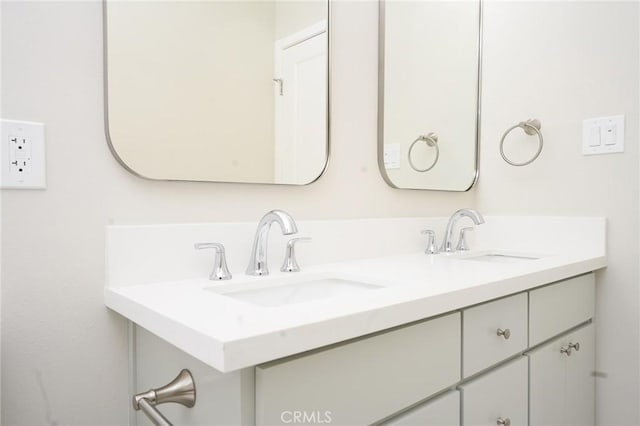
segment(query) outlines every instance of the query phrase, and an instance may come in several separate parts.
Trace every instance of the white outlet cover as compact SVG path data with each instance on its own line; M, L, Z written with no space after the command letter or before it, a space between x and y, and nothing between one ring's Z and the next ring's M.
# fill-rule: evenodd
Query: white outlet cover
M624 152L624 136L625 132L624 125L624 115L603 117L587 119L583 120L583 138L582 151L583 155L594 155L616 153Z
M45 145L44 136L44 124L35 122L0 119L0 188L7 189L46 189ZM16 144L15 139L26 142L28 149L27 153L16 151ZM23 167L18 164L11 164L17 161L24 162Z

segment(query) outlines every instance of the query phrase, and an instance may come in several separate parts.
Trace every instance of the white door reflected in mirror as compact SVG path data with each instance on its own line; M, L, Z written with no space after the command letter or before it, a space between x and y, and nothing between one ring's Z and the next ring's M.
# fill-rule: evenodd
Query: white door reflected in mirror
M322 173L326 160L326 123L327 105L326 101L327 85L327 33L325 23L320 23L277 42L275 52L275 72L277 83L275 99L275 158L274 183L311 182Z

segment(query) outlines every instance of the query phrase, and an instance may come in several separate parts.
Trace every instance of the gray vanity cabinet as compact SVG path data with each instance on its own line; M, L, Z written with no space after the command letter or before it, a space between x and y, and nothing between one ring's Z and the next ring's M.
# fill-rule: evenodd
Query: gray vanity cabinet
M422 424L444 426L520 425L539 426L594 426L594 394L595 342L594 338L595 284L594 274L586 274L460 309L453 312L230 373L220 373L142 329L136 332L134 389L148 389L169 380L182 368L190 368L196 382L198 403L191 410L171 403L160 410L178 425L259 425L304 424L362 425L383 422L387 425L402 426ZM131 424L149 424L141 413Z

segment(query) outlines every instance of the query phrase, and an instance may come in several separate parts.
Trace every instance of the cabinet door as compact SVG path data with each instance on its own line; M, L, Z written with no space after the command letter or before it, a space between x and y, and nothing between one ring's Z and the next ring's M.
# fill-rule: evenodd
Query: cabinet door
M512 426L526 426L528 422L527 386L528 370L528 365L526 357L521 357L516 360L489 372L470 382L461 386L462 394L462 424L466 426L495 426L500 418Z
M589 324L569 334L560 337L532 351L528 355L530 362L530 426L587 426L595 424L595 383L593 372L595 366L594 335L593 324ZM570 355L560 351L568 348L572 344L579 344L579 350L572 349Z
M565 355L560 352L563 345L563 339L558 338L528 353L530 368L529 386L530 396L530 426L544 426L564 424L565 391Z
M459 391L448 391L443 395L429 401L384 423L384 426L409 426L426 425L449 426L460 426L460 400Z
M595 380L593 373L595 366L595 348L594 325L591 324L576 331L565 338L569 343L580 344L578 351L572 351L571 356L565 358L566 371L565 398L566 402L565 411L566 424L572 426L587 426L595 424L594 402L595 398Z

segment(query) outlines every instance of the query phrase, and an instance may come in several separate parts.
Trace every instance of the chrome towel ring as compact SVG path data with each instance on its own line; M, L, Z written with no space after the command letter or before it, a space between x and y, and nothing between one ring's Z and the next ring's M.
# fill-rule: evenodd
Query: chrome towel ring
M511 127L504 133L500 142L500 153L503 159L509 164L513 166L524 166L529 164L536 160L540 154L543 148L543 136L541 132L541 124L539 120L535 119L530 119L525 122L521 122ZM539 141L538 149L535 155L530 160L519 163L514 162L508 159L504 152L504 142L507 135L515 128L522 128L526 134L531 135L537 134Z
M409 163L412 169L418 172L426 172L430 170L437 164L439 157L438 136L434 133L429 133L426 135L421 135L416 138L411 145L409 149L408 156ZM422 169L416 167L412 160L412 151L416 143L423 141L430 147L435 147L436 151L436 156L432 163L429 167Z

